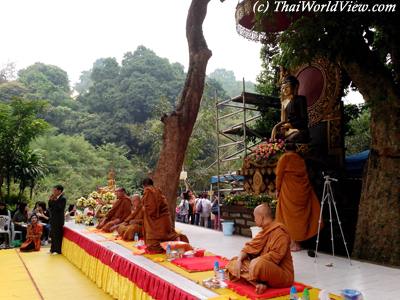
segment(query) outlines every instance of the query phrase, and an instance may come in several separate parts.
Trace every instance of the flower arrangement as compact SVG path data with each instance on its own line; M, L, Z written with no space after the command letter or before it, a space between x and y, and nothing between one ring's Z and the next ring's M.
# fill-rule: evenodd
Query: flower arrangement
M86 217L85 215L83 219L84 225L89 226L93 226L94 224L94 217L92 216L87 215Z
M85 208L89 207L94 208L97 206L97 202L94 198L90 197L89 198L81 197L76 201L76 206L79 208Z
M82 208L85 207L85 202L86 204L87 199L83 197L80 197L78 200L77 198L76 205L78 208Z
M103 198L102 197L101 194L95 191L94 191L90 193L88 198L99 199Z
M108 211L110 211L112 207L112 205L110 204L107 204L103 205L100 209L101 214L105 214L104 215L108 213Z
M81 215L77 215L75 219L75 223L79 224L83 224L87 226L93 226L94 224L94 219L93 215L83 215L79 214Z
M278 160L281 155L285 152L285 144L283 140L270 140L267 142L265 142L258 145L255 148L246 158L246 160L250 161L252 163L259 164L263 162L274 162Z
M271 208L274 212L275 208L276 210L277 200L267 194L264 194L256 195L245 193L240 194L229 195L227 197L226 195L224 203L227 205L238 205L236 204L242 203L248 208L254 208L259 205L263 203L267 203Z
M115 200L116 200L116 196L115 194L111 192L108 192L102 195L102 199L104 202L104 203L108 204Z
M89 198L84 202L84 206L86 207L95 208L97 205L97 201L93 198Z

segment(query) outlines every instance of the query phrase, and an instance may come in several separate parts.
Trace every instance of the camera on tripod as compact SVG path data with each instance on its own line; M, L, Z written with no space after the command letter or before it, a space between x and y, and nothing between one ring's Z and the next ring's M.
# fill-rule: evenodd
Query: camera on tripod
M322 175L325 180L324 183L323 194L321 203L321 207L318 225L318 230L316 244L315 254L315 258L314 262L317 262L317 257L319 242L323 211L325 202L327 203L329 214L329 218L331 237L332 256L335 256L334 238L333 227L333 219L335 215L336 217L342 238L350 265L351 265L351 261L349 253L340 220L339 215L331 186L331 182L338 182L338 179L330 176L333 175L333 172L322 172Z
M326 180L324 181L328 180L331 181L338 182L338 179L330 176L333 175L333 172L329 172L329 171L327 172L322 172L323 178Z

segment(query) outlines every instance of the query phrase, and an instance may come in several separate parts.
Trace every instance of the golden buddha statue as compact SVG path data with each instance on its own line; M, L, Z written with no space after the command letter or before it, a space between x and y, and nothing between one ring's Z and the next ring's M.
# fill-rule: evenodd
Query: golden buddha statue
M116 187L115 176L115 171L112 169L111 169L108 174L108 181L107 179L108 185L107 184L108 191L113 192L115 192Z
M307 106L307 101L305 97L298 95L299 82L295 76L286 76L281 82L281 121L275 125L272 131L271 136L272 139L284 139L291 142L298 143L308 143L309 141L308 119Z

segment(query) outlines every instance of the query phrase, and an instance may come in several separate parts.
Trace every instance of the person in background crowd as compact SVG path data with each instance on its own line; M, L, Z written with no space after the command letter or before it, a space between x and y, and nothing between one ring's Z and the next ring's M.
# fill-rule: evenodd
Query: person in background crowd
M196 198L194 194L191 190L187 190L187 192L189 196L189 210L188 219L188 223L194 225L195 223L195 206Z
M26 224L28 220L28 210L27 203L22 202L18 204L18 208L14 215L12 220L14 224L14 231L21 231L22 235L22 242L24 242L26 238L27 228Z
M50 223L49 225L50 217L50 213L47 209L46 203L42 201L40 201L36 203L35 208L32 212L33 213L38 217L39 221L43 226L42 243L47 246L49 237L50 231Z
M10 211L6 208L6 204L4 202L0 202L0 215L4 216L8 216L11 220L11 215ZM10 241L8 240L8 236L7 234L3 234L1 235L0 236L0 249L2 249L6 248ZM11 229L7 227L3 228L6 230L10 230Z
M203 192L197 203L196 211L199 213L200 219L199 225L208 228L210 227L211 219L211 201L206 197L208 196L206 192Z
M72 217L75 217L76 213L76 206L73 204L69 204L67 211L65 214L65 221L67 221L67 222L72 220Z
M29 220L30 222L27 227L27 238L25 242L21 245L20 250L21 252L36 251L40 251L42 230L43 228L41 224L39 224L39 220L36 214L32 214Z
M214 194L211 209L211 213L213 214L214 218L214 224L213 226L215 230L217 230L221 227L219 227L220 219L220 209L219 205L218 196Z
M64 189L62 185L57 185L53 187L53 191L49 199L50 220L51 232L50 230L51 244L50 253L54 255L61 254L64 220L64 213L66 205L66 198L64 195Z
M178 207L179 207L179 219L184 223L188 223L189 207L190 207L189 200L190 198L188 192L183 192L182 195L182 199Z
M200 221L200 213L198 209L199 205L199 202L201 198L201 194L200 193L199 197L196 197L194 203L194 214L195 218L194 225L198 226Z
M0 202L0 215L2 215L11 217L11 215L10 211L6 208L6 204L4 202Z

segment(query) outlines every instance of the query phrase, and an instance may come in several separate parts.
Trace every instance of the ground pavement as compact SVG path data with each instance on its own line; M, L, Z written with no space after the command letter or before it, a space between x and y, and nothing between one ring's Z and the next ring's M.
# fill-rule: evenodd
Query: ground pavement
M365 300L380 300L399 299L400 295L400 269L390 268L368 263L357 261L353 261L351 266L347 259L319 253L317 263L314 263L314 258L309 257L306 251L300 251L293 254L296 281L311 285L315 287L324 289L336 294L340 294L340 290L346 288L351 288L359 290L363 293ZM222 232L212 230L197 226L179 223L176 223L176 228L183 231L188 237L192 246L204 248L214 253L228 258L238 255L240 250L249 239L241 236L224 236ZM333 264L331 267L327 266Z

